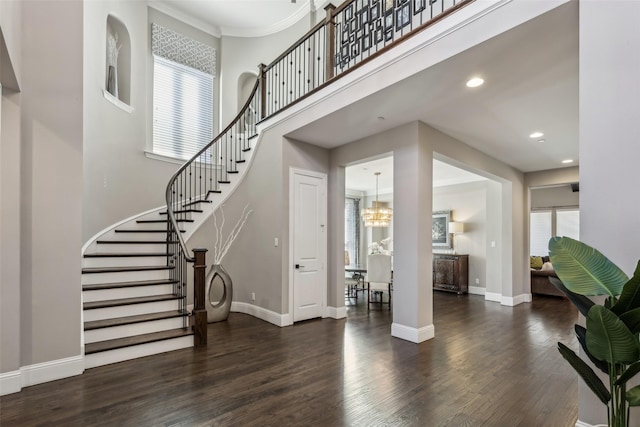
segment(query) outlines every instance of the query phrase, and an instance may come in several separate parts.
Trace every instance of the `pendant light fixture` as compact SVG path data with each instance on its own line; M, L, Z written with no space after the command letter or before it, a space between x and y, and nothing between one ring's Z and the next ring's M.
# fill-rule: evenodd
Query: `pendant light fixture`
M374 206L370 208L364 208L362 211L362 218L366 227L389 227L391 221L392 213L392 209L385 207L380 207L378 203L378 179L381 172L375 172L376 180L376 198Z

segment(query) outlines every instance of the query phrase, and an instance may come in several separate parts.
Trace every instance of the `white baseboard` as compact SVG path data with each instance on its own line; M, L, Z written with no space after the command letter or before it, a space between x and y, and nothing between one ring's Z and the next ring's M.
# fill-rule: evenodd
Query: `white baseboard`
M240 302L232 302L231 309L232 312L237 312L250 315L273 324L280 327L291 325L291 317L288 313L284 314L280 314L248 303Z
M0 374L0 395L3 395L18 392L23 388L34 385L57 380L82 374L84 370L84 359L83 355L77 355L72 357L21 367L19 371L14 371Z
M323 317L328 317L336 319L339 319L346 318L346 307L342 306L344 307L326 307L325 316Z
M527 303L532 301L532 296L529 292L529 294L523 294L513 297L504 297L504 295L501 299L501 305L510 306L515 306L523 303Z
M21 372L17 370L0 374L0 396L15 393L21 391L22 387Z
M420 343L427 340L434 338L435 332L434 325L429 325L418 329L416 328L410 327L396 323L392 323L391 332L391 336L398 338L408 341L416 343Z
M485 300L495 302L501 302L502 300L502 295L498 293L488 292L485 291Z
M486 289L487 288L474 286L469 286L468 288L468 292L469 294L480 295L485 295Z

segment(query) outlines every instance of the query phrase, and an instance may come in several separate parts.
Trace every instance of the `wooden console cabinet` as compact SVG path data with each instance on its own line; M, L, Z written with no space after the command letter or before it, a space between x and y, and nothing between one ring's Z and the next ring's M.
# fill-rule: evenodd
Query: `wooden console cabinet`
M468 255L446 254L433 254L433 289L454 292L465 295L468 291Z

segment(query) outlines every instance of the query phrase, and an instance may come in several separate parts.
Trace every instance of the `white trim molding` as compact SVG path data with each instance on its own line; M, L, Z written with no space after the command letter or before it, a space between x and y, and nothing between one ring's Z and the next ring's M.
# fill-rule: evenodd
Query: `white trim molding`
M468 286L468 292L469 294L480 295L485 295L486 291L486 288L482 287L472 286Z
M583 422L579 420L578 419L575 425L577 427L607 427L607 425L605 424L596 424L594 425Z
M330 307L326 307L325 316L322 317L327 317L335 319L341 319L346 318L346 307L334 307L328 306Z
M510 306L515 306L524 303L530 303L532 300L532 294L528 293L530 294L524 294L518 295L514 297L508 297L502 296L501 299L501 305Z
M22 367L18 370L0 374L0 395L2 395L19 392L22 388L34 385L79 375L84 372L84 355L75 356Z
M17 371L13 371L0 374L0 396L15 393L21 391L22 386L21 373L18 369Z
M290 313L280 314L272 311L252 304L241 302L232 302L231 311L250 315L280 327L292 325Z
M485 290L485 300L495 302L501 302L502 298L502 295L498 293L490 292L486 292Z
M435 332L434 325L429 325L418 329L396 323L392 323L391 332L391 336L398 338L408 341L416 343L420 343L428 340L434 338Z

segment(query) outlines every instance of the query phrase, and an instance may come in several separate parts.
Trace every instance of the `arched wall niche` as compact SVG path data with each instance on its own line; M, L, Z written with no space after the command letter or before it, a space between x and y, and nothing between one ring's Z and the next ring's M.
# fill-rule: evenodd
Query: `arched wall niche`
M105 90L120 101L128 105L131 104L130 96L131 90L131 42L129 33L126 27L122 21L110 13L107 17L106 28L106 47L105 52L106 56L105 69Z

